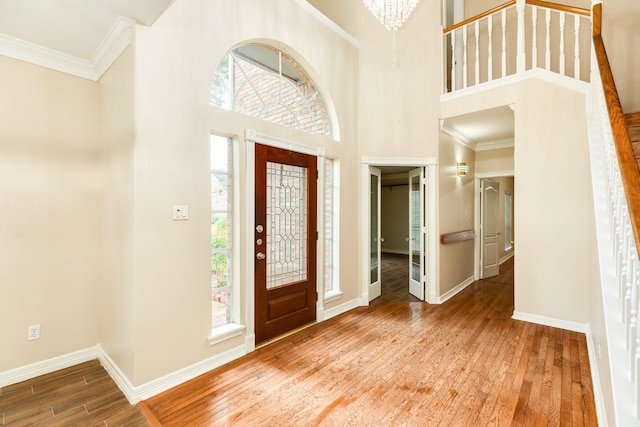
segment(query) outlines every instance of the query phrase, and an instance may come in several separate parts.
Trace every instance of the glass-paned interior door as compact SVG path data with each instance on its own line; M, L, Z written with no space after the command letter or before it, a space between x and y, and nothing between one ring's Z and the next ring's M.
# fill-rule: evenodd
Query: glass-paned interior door
M370 228L370 238L369 243L370 255L369 270L370 274L369 283L369 302L381 295L381 283L380 279L381 275L381 250L380 243L381 221L380 217L381 207L381 170L374 167L370 167L370 204L369 208Z
M425 300L426 270L426 212L425 205L426 187L425 168L421 167L410 171L409 176L409 264L410 271L409 278L409 289L410 293L421 300Z

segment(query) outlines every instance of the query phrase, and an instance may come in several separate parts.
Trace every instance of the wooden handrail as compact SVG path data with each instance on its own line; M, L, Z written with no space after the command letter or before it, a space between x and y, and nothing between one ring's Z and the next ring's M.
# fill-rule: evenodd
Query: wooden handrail
M591 12L587 9L570 6L539 0L526 0L526 4L534 6L543 7L555 10L587 16L590 16ZM508 2L482 13L476 15L444 29L442 34L447 34L466 25L486 17L516 4L516 0L512 0Z
M611 124L613 137L628 208L637 251L640 253L640 170L634 155L631 141L623 112L603 41L600 33L601 23L599 20L594 27L593 42L602 82L603 89ZM595 4L594 9L594 17L601 20L601 4Z
M508 2L493 8L487 11L474 16L451 26L443 30L443 34L446 34L468 24L493 14L503 9L507 8L516 4L516 0L512 0Z
M591 12L587 9L576 7L563 5L555 3L539 0L526 0L526 3L533 6L537 6L551 9L570 13L583 15L586 16L590 16Z

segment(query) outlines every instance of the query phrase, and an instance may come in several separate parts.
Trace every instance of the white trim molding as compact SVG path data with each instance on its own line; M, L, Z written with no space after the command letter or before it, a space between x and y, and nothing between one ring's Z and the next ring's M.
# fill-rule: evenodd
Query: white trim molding
M308 155L320 157L325 157L325 149L322 147L314 147L297 143L297 142L290 141L262 134L252 129L245 129L245 141L267 145L285 150L289 150Z
M88 348L38 362L13 369L4 372L0 372L0 387L3 387L63 369L92 360L100 358L100 353L97 347Z
M437 304L441 304L447 301L452 298L456 295L461 292L469 286L476 281L475 276L471 276L465 280L461 283L441 296L437 297L436 302Z
M553 327L586 334L589 330L589 323L581 323L534 314L514 311L512 318L515 320L519 320L542 325Z
M90 80L97 81L129 45L134 21L121 15L114 24L105 38L89 60L83 59L54 50L32 43L5 35L0 34L0 55L2 55Z
M347 312L353 309L363 305L360 298L356 298L339 305L330 309L325 309L324 314L324 320L327 320L331 318Z
M333 31L356 48L360 47L357 39L353 36L348 33L341 27L334 22L307 1L305 0L294 0L298 5L308 12L315 18L320 22Z
M98 344L99 357L104 367L125 395L130 403L134 404L147 399L221 366L245 355L246 351L245 345L238 346L225 352L199 362L146 383L139 386L134 386L125 375L103 349Z

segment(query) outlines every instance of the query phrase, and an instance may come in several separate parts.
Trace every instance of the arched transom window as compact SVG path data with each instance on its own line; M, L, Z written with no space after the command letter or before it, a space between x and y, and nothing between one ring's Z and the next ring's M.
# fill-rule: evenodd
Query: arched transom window
M247 44L235 48L228 52L219 64L214 77L211 94L211 104L215 106L251 116L316 135L332 137L332 130L326 107L321 95L305 70L288 55L276 48L262 44Z

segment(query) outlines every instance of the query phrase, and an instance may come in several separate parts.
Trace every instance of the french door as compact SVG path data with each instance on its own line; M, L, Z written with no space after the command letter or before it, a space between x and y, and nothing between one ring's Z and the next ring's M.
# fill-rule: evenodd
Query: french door
M255 148L255 227L254 231L255 265L255 325L256 343L264 341L316 320L316 300L317 182L317 161L316 157L288 150L257 144Z
M426 192L426 171L424 167L420 167L410 171L409 176L409 283L409 292L417 298L424 301L427 275L426 268L426 204L425 200Z
M369 302L381 295L381 194L381 170L371 166L369 175L370 179L369 216L370 220L369 245L369 289L368 294Z

